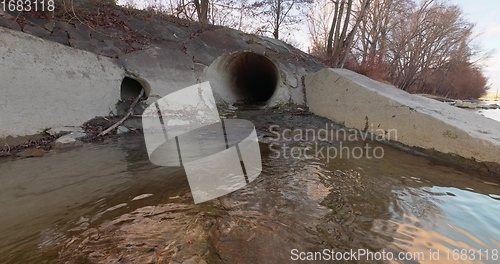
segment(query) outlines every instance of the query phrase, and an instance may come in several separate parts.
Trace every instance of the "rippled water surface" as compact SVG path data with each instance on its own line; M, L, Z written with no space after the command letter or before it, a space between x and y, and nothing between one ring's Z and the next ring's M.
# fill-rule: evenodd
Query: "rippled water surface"
M0 159L0 263L167 263L174 261L181 263L196 256L210 263L282 263L291 261L292 252L312 252L329 249L341 252L362 249L374 252L408 253L414 260L380 262L419 263L499 263L500 235L500 189L498 177L489 178L453 165L412 154L378 142L371 142L372 146L384 148L383 159L327 159L319 155L312 158L276 156L277 151L285 147L306 147L312 143L305 140L290 142L275 140L267 133L267 142L261 144L263 172L256 180L244 188L218 199L197 205L193 204L185 174L181 168L167 168L155 166L149 163L142 136L127 136L112 142L86 145L82 148L60 153L52 152L43 157L12 161ZM325 120L314 116L274 112L263 115L245 111L240 118L252 119L259 129L277 123L282 128L323 128ZM325 147L338 145L335 140L317 143ZM350 147L363 146L363 142L345 142ZM467 250L466 255L460 255L461 250ZM364 259L362 263L377 262Z

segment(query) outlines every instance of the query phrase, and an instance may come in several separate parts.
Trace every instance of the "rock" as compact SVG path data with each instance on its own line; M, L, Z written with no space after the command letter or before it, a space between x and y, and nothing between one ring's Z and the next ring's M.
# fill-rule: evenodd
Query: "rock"
M15 17L11 15L5 10L2 8L0 8L0 17L4 17L8 19L12 19L11 20L15 19Z
M44 38L46 38L51 35L51 32L50 32L43 28L37 25L25 25L23 28L23 32L39 37Z
M73 132L68 135L65 136L69 136L76 139L77 140L79 140L87 136L88 135L84 132Z
M83 24L75 24L77 25L65 27L65 29L67 32L70 39L80 42L88 42L92 40L91 34L92 30L87 26Z
M66 133L80 133L79 136L82 133L85 133L83 129L80 127L55 127L57 128L52 128L46 131L46 133L52 136L61 135L59 134ZM82 137L85 136L84 134Z
M45 151L42 149L27 149L22 151L18 153L17 152L17 156L22 158L37 157L41 157L44 155Z
M15 155L21 158L28 158L30 156L31 150L27 149L29 150L25 150L21 151Z
M67 32L58 28L54 28L52 31L52 34L48 37L46 38L49 40L60 43L64 45L69 46L69 40Z
M109 47L107 48L103 48L101 52L100 53L101 56L104 56L112 58L116 58L123 53L122 51L115 47L113 48L109 48Z
M58 29L66 31L69 28L73 28L75 27L71 24L67 22L63 21L56 20L55 23L55 28L59 28Z
M7 28L20 31L21 29L20 25L16 22L12 20L7 18L8 17L2 17L0 14L0 26Z
M13 155L10 153L4 152L0 152L0 158L4 157L8 157Z
M201 258L197 256L193 256L193 257L182 262L182 264L206 264L207 262Z
M478 106L478 104L474 102L465 101L459 100L457 100L455 104L456 107L463 108L476 109Z
M117 133L118 135L122 134L130 132L130 131L127 127L123 126L118 126L116 134Z
M43 18L39 18L31 17L29 20L28 24L30 24L34 26L38 26L49 31L52 31L48 29L44 26L50 22L51 21Z
M42 149L33 149L31 152L31 157L42 157L44 154L46 152Z
M94 39L87 41L82 41L75 38L70 37L69 40L70 46L75 48L80 49L91 52L100 53L102 47L98 41Z
M85 136L87 134L78 132L74 132L67 135L58 138L54 144L54 148L59 149L65 149L82 146L83 142L76 140Z
M54 145L54 148L58 149L62 149L71 147L75 145L76 145L76 140L72 138L60 138L58 139L57 139Z
M55 21L52 21L52 20L44 24L45 29L46 29L51 32L52 32L55 26Z

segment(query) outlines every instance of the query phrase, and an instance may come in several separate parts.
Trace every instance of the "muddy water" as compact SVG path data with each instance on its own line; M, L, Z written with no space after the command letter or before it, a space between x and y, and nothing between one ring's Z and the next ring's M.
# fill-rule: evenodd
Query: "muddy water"
M296 257L295 253L320 251L327 249L343 252L354 250L366 250L398 256L401 251L414 260L392 261L402 263L498 263L500 244L500 189L498 178L489 178L453 165L403 151L379 142L369 142L371 146L384 148L383 158L328 158L321 155L286 157L282 154L291 148L304 149L314 142L306 138L288 141L269 132L269 125L277 124L280 132L286 129L322 129L326 120L311 115L248 111L239 113L237 117L251 119L260 131L263 172L256 180L244 188L218 199L198 205L193 204L185 174L182 169L157 167L149 163L142 136L129 136L107 143L86 145L82 148L61 153L50 153L42 158L0 162L0 263L181 263L188 259L199 258L211 263L287 263ZM326 148L340 145L336 138L313 143ZM367 144L360 141L342 142L351 149ZM367 263L377 262L365 258L356 262ZM318 153L327 154L325 148Z

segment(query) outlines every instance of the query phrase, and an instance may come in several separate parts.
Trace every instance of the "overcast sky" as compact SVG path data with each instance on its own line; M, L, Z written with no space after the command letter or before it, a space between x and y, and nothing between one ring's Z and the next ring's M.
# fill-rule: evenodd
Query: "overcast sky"
M485 62L485 73L491 84L491 91L500 90L500 1L496 0L449 0L450 3L460 6L466 17L471 22L476 23L476 33L480 34L478 38L478 43L486 50L497 50L493 54L492 58Z

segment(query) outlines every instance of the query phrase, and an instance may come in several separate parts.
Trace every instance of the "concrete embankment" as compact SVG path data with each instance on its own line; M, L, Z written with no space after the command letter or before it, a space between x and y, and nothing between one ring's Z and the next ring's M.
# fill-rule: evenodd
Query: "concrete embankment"
M366 77L344 69L325 69L305 77L306 96L308 105L312 112L353 129L366 130L385 137L388 131L397 131L396 138L389 138L406 145L456 155L468 159L476 161L496 164L500 164L500 123L465 110L461 109L421 96L409 94L390 85L375 81Z
M0 79L2 80L0 102L2 109L0 121L0 137L35 134L46 128L61 126L77 126L96 116L104 116L115 110L115 105L120 98L120 85L125 75L124 71L114 60L85 51L72 48L23 33L0 27Z
M305 96L301 81L303 76L321 69L323 65L312 57L280 41L259 36L254 36L229 28L193 24L185 27L186 21L154 18L132 19L128 10L116 7L105 14L118 22L111 25L95 25L91 28L77 21L67 21L63 19L38 19L23 14L24 24L17 24L15 18L8 14L0 14L0 25L11 27L16 30L0 27L0 76L4 82L0 87L2 111L0 115L0 137L32 135L48 128L67 126L77 126L92 118L117 113L116 103L120 100L136 97L143 87L146 91L147 105L172 92L200 82L210 81L216 98L222 106L243 103L255 103L267 108L290 103L303 105Z

